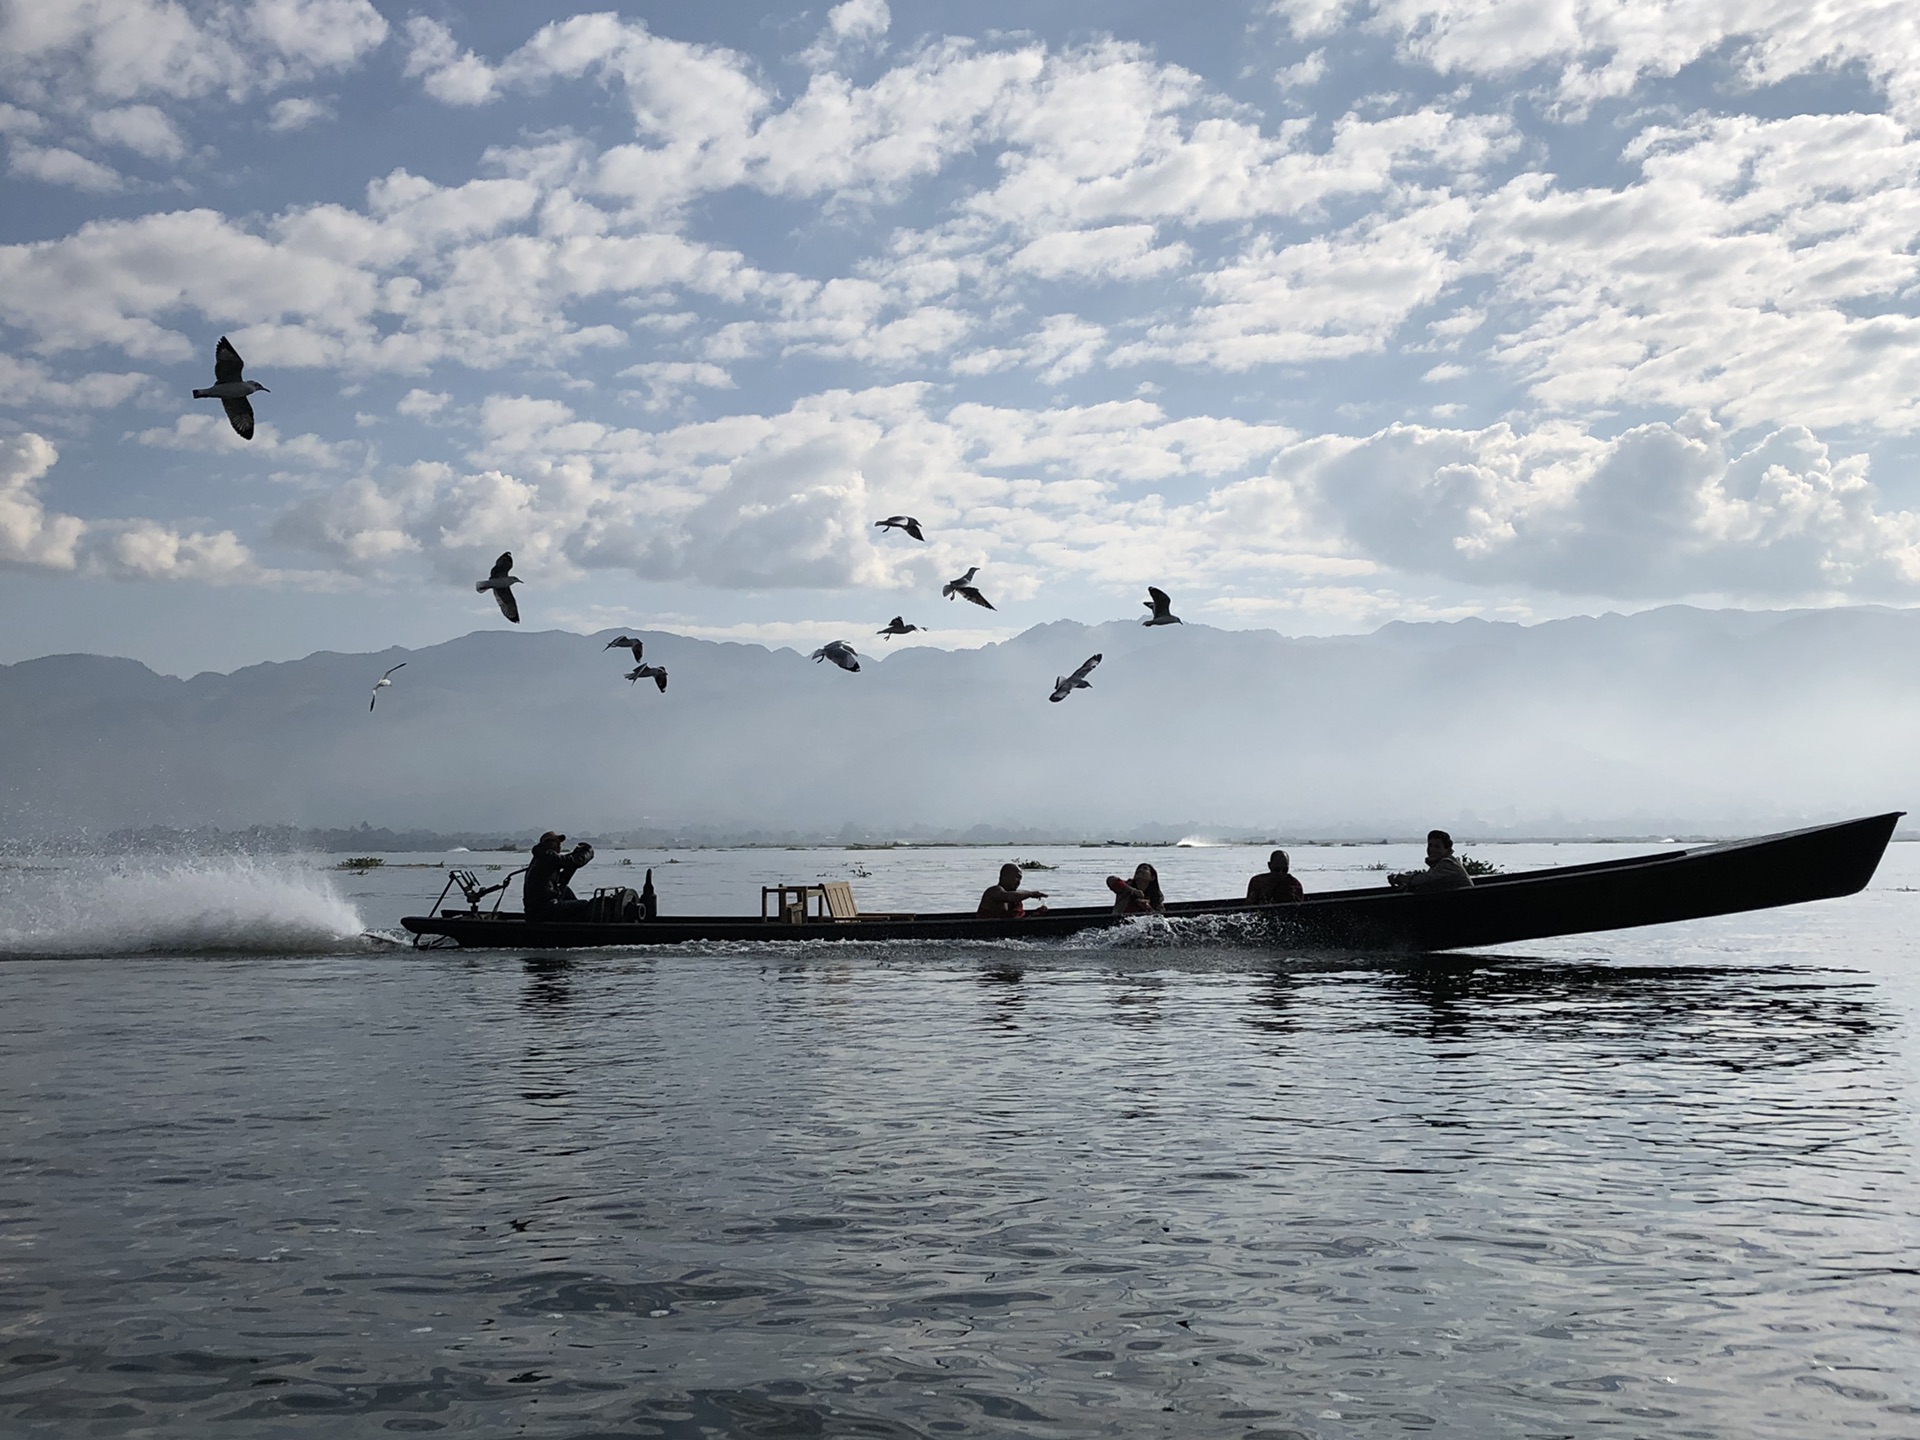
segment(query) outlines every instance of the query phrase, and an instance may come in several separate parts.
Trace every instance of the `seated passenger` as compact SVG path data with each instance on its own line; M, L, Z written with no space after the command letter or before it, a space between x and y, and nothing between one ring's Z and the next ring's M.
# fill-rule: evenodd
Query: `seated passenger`
M592 901L577 899L568 883L576 871L591 861L594 855L592 846L583 841L564 855L561 849L565 835L546 831L535 845L523 880L523 910L529 920L588 920L591 915Z
M1248 883L1246 899L1249 904L1272 904L1298 902L1304 898L1304 891L1300 881L1290 874L1290 861L1286 851L1276 849L1270 854L1267 871L1253 876Z
M984 891L976 911L976 916L991 918L1019 918L1026 914L1024 902L1029 899L1045 899L1046 892L1021 888L1023 873L1018 865L1008 863L1001 867L997 883ZM1034 913L1043 913L1047 907L1037 906Z
M1136 869L1130 881L1117 876L1109 876L1106 883L1116 896L1113 914L1164 913L1164 899L1154 866L1143 862Z
M1427 838L1427 869L1391 874L1388 878L1389 885L1395 888L1414 891L1433 891L1469 888L1474 883L1463 865L1453 854L1453 843L1449 834L1442 830L1431 830Z

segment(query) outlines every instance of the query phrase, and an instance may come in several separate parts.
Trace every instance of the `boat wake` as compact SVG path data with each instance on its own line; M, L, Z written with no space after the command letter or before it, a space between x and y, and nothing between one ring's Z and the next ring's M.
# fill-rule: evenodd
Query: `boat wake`
M358 910L335 890L328 876L246 857L216 859L82 862L53 870L0 876L0 958L182 954L319 954L373 948Z

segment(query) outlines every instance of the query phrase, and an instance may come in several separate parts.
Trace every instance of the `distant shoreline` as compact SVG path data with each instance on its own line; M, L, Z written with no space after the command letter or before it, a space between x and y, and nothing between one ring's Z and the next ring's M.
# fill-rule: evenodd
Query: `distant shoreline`
M323 828L276 825L239 828L151 826L116 830L99 835L0 838L0 856L311 854L378 855L467 852L476 855L525 854L535 837L494 830L483 832L397 831L380 827ZM862 840L827 834L706 831L579 832L604 850L827 850L849 852L954 848L1013 847L1145 849L1283 847L1349 848L1424 844L1424 833L1355 835L1223 835L1196 840L1189 826L1128 835L1091 838L1027 830ZM1508 834L1462 829L1454 831L1460 845L1664 844L1695 845L1745 838L1763 830ZM1920 841L1920 828L1897 831L1893 843ZM1185 834L1169 839L1172 830L1185 828Z

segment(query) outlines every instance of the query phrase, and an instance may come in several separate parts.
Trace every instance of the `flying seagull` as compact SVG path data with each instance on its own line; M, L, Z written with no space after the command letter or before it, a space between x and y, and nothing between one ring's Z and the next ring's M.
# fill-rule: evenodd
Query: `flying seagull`
M874 522L876 528L904 530L909 536L917 541L924 541L924 535L919 521L911 516L896 515Z
M477 592L492 591L501 611L511 623L520 623L520 616L516 600L511 591L512 584L525 583L511 574L513 559L510 551L499 556L492 568L489 578L474 585Z
M1058 677L1049 701L1056 703L1062 701L1076 689L1091 688L1087 676L1102 662L1103 656L1097 652L1087 660L1068 677Z
M844 641L836 640L828 643L812 654L811 658L818 662L828 659L844 670L857 673L861 667L856 653L851 645Z
M368 711L372 712L377 701L378 691L383 688L388 688L392 687L391 675L400 668L405 668L406 662L402 662L387 670L374 686Z
M906 623L901 616L895 616L886 627L875 633L879 635L891 638L923 630L924 627Z
M1170 598L1163 590L1149 585L1148 590L1149 599L1142 603L1152 611L1152 615L1141 623L1146 626L1155 626L1184 623L1179 617L1173 615L1170 610Z
M623 634L607 644L604 648L608 649L618 647L625 648L630 650L636 662L642 661L643 656L643 641L639 639L628 637Z
M660 692L664 693L667 687L668 673L664 667L641 664L625 675L630 682L636 682L641 679L650 678L654 680Z
M943 586L942 593L944 597L951 599L957 596L971 603L991 610L996 609L971 582L979 567L975 566L958 578L948 582Z
M255 432L255 418L248 396L256 392L270 393L265 386L255 381L243 379L244 362L226 337L222 335L216 347L215 368L215 385L193 390L193 397L197 399L216 398L221 400L232 427L241 438L251 441Z

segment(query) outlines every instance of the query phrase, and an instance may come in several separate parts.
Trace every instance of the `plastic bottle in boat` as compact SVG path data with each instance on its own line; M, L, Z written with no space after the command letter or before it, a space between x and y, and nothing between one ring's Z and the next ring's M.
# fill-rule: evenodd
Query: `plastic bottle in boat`
M652 869L648 868L640 898L641 919L652 920L657 917L657 897L654 886Z

